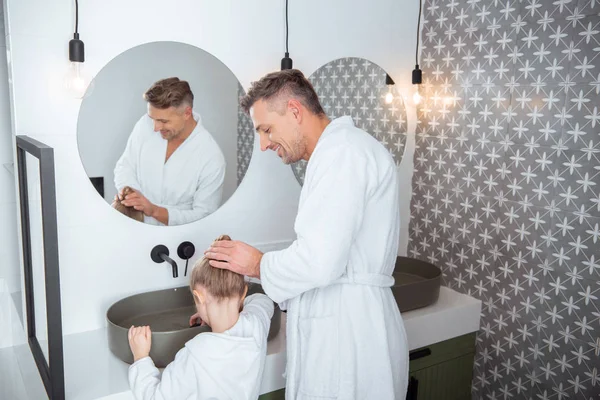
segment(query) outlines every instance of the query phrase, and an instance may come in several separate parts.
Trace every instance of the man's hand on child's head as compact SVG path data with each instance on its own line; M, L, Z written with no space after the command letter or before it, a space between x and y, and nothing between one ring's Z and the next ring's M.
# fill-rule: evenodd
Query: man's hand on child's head
M132 326L129 330L128 334L129 344L134 357L134 362L138 360L149 356L151 345L151 331L149 326L136 327Z

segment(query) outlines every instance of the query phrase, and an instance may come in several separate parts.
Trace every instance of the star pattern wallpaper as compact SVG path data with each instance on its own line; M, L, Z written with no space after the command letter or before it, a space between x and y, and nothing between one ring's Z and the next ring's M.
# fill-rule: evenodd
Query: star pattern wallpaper
M422 101L418 108L408 255L440 266L446 286L482 300L481 328L478 334L473 385L473 399L600 399L600 0L423 0L421 66L423 70Z
M237 152L237 183L240 184L246 173L252 156L254 144L254 130L253 123L249 115L244 112L240 105L238 108L238 121ZM245 95L245 91L242 86L238 82L238 100L241 100Z

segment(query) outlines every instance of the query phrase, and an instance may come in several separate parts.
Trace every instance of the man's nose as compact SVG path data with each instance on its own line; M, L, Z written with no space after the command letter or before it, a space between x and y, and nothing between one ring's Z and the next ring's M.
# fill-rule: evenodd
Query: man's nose
M260 143L261 151L266 151L271 144L272 143L265 135L261 135L260 138Z
M154 131L157 132L161 129L160 123L156 122L154 122Z

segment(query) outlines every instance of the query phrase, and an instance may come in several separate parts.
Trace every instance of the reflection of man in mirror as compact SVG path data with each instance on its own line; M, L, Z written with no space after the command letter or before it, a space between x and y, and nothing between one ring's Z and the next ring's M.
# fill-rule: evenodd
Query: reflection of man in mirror
M148 113L137 122L128 140L126 148L116 165L114 172L116 189L123 205L142 211L145 215L144 222L156 225L181 225L200 219L213 212L220 206L226 167L224 155L211 134L202 126L200 115L193 111L193 94L188 83L175 77L161 80L153 84L143 96L148 103ZM123 198L123 189L127 186L135 190Z

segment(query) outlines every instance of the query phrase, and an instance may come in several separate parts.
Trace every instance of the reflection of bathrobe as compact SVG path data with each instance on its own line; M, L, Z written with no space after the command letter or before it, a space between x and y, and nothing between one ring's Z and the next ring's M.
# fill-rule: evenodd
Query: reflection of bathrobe
M400 225L396 166L387 150L368 134L354 127L351 117L342 117L331 122L320 138L307 166L305 180L301 193L295 227L297 238L288 249L264 254L261 263L261 281L266 294L287 310L287 374L286 399L405 399L408 377L408 346L402 318L390 288L394 281L391 276L397 255Z
M129 380L132 391L137 400L171 400L180 399L191 400L226 399L237 400L258 399L267 348L267 337L274 308L272 300L262 294L255 294L247 297L238 321L232 328L222 334L202 333L186 343L185 347L177 353L174 361L164 369L161 380L159 371L149 357L140 359L129 367Z
M139 190L149 201L168 210L168 225L180 225L198 220L215 211L221 204L226 165L224 156L215 140L202 125L200 115L194 113L194 118L197 122L197 126L191 134L175 151L165 163L168 142L162 138L159 132L154 132L152 119L145 115L137 122L128 140L126 149L117 163L114 172L117 191L126 185ZM158 221L151 217L145 217L144 223L163 225Z

